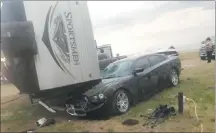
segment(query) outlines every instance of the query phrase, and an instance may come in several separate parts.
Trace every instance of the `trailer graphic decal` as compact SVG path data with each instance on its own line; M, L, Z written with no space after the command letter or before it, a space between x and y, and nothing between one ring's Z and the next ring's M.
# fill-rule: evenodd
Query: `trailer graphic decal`
M79 63L79 59L77 62L78 56L77 51L72 49L72 55L70 55L70 51L71 47L70 48L68 44L71 44L71 37L75 43L75 38L74 36L72 37L67 33L66 25L69 25L64 21L66 18L67 17L60 13L56 15L55 13L54 12L58 3L58 1L52 10L52 5L50 8L47 14L42 40L48 49L51 55L56 63L60 68L60 69L69 74L75 79L75 78L70 71L71 69L71 57L74 62L74 65L78 65ZM69 35L70 41L70 42L68 42L68 37ZM77 57L75 58L74 59L74 54ZM54 15L54 14L55 14L55 18Z
M64 61L68 63L70 62L69 52L67 40L66 31L63 23L62 16L60 16L60 15L56 17L54 21L54 22L56 25L54 31L53 41L56 41L54 42L58 45L56 45L59 51L61 51L62 55L63 56L61 56Z

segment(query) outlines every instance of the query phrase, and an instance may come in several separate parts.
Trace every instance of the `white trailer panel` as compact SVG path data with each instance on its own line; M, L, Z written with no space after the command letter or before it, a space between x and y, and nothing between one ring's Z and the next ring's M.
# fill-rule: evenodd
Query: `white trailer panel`
M94 38L92 26L90 18L86 1L24 1L24 6L27 20L33 22L33 23L37 45L38 53L35 57L35 61L37 74L40 90L45 90L53 88L85 82L98 79L100 78L99 63L97 57L97 52L95 43Z

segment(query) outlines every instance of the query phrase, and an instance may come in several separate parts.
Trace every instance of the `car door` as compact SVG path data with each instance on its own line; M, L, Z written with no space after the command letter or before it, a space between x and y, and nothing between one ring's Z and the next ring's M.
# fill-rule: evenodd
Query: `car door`
M168 70L166 69L168 69L166 61L167 58L165 56L161 55L152 55L148 57L150 63L151 69L150 75L151 75L152 88L155 89L157 88L158 82L160 78L165 78L167 74L166 74Z
M161 55L157 55L160 61L159 64L158 68L159 70L159 76L162 78L166 79L169 74L170 70L171 70L171 66L169 62L169 58L166 56Z
M148 93L148 92L150 88L152 83L151 84L151 79L149 73L150 64L147 58L145 57L141 58L138 58L140 59L136 60L134 67L134 69L141 68L145 69L144 70L143 72L137 73L136 79L137 81L137 85L138 91L140 98L143 97L143 94Z

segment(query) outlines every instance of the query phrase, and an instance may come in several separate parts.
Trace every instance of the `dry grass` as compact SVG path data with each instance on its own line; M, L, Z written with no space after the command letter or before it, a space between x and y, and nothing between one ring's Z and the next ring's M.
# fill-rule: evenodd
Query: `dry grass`
M125 115L113 117L108 120L73 120L70 122L67 121L73 117L68 116L67 119L60 118L56 118L57 122L55 125L47 126L49 127L40 128L36 131L51 132L69 132L73 131L88 132L119 132L123 131L132 132L145 132L158 131L162 132L174 131L183 132L187 131L189 132L194 131L199 132L200 130L199 121L198 123L195 117L193 103L189 102L186 102L185 107L184 114L173 117L153 129L141 126L145 121L145 119L141 118L139 114L143 114L148 113L149 109L153 109L159 104L167 104L172 105L177 108L177 100L175 96L180 91L184 92L187 97L194 99L198 106L197 110L198 116L199 116L204 127L204 132L214 132L214 100L215 96L214 89L214 63L208 64L204 61L200 61L196 52L191 53L184 53L180 55L184 69L181 75L181 83L176 87L167 89L153 97L147 101L143 102L138 105L134 107L127 113ZM34 123L38 118L51 114L46 114L44 109L37 105L30 105L26 97L24 97L6 106L1 108L1 132L10 131L21 131L26 130L30 128L36 128ZM120 123L127 118L131 118L139 120L140 124L133 126L124 126ZM3 86L2 89L6 89Z
M199 52L198 51L194 51L192 52L184 52L180 53L180 59L182 60L195 59L199 58Z

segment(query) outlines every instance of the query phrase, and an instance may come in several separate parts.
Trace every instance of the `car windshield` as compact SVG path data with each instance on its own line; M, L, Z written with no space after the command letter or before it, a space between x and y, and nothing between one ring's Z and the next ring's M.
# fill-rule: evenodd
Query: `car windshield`
M129 75L133 72L131 72L132 61L131 60L129 61L123 61L112 63L105 68L102 72L102 78L108 78L123 77Z

